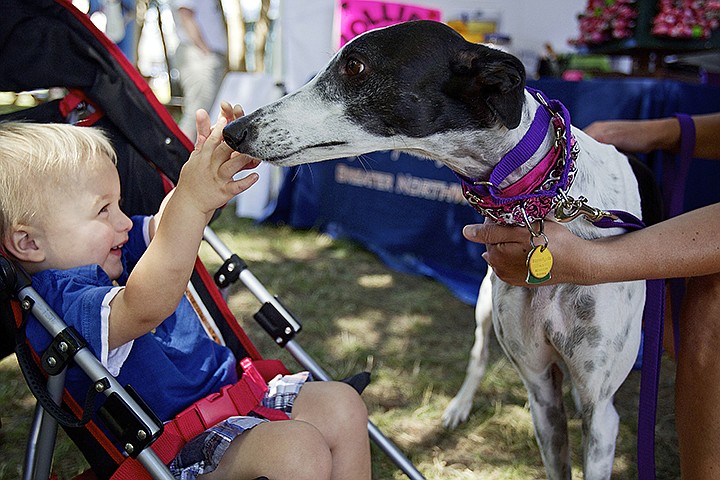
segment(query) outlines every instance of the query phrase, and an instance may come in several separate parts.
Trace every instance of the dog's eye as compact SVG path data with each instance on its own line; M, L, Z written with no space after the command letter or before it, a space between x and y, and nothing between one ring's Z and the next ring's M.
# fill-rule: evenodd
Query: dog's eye
M345 66L345 71L347 75L352 76L358 75L364 71L365 67L363 63L356 59L349 59Z

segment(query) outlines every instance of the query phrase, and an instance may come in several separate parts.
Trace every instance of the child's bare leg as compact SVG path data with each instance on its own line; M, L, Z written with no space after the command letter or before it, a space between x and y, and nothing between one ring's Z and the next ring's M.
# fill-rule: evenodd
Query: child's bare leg
M371 476L371 463L368 432L368 416L366 406L355 390L348 385L340 382L308 382L303 386L294 403L292 418L307 422L315 426L322 434L332 453L332 480L369 480Z
M332 468L331 450L319 430L308 423L294 420L261 423L233 440L215 471L197 477L203 480L251 480L261 476L265 476L274 480L330 480Z

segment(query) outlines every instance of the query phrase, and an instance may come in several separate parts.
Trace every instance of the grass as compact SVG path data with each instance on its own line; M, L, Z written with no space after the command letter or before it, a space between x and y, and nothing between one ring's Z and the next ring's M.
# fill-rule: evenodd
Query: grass
M468 422L451 432L442 428L442 412L461 385L474 332L473 308L452 296L446 288L431 279L392 272L372 254L350 242L334 240L316 231L299 231L284 227L260 225L234 217L228 208L213 227L226 244L246 261L253 273L271 293L276 294L304 326L296 340L333 378L341 378L366 369L372 370L373 380L363 395L375 424L400 448L429 480L508 479L512 480L545 478L521 381L492 337L490 366L478 393ZM0 362L0 394L2 426L0 430L0 480L19 478L25 441L33 404L12 356ZM636 479L636 431L639 372L632 372L616 399L621 421L613 479ZM656 442L659 479L679 478L672 402L674 365L665 361L661 375ZM299 368L287 352L277 347L251 318L260 306L256 298L239 283L229 289L229 305L260 350L268 358L281 358L291 370ZM61 480L83 469L83 460L62 433L55 470ZM407 478L374 446L374 479L382 480ZM581 428L579 419L573 416L570 421L575 476L581 476L580 444ZM201 252L211 273L220 262L207 246Z

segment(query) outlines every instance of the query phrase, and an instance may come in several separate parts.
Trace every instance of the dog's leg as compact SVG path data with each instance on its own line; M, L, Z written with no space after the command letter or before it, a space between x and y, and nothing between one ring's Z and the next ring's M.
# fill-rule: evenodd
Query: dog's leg
M619 423L619 417L613 404L613 397L628 375L636 358L640 339L640 323L644 302L644 292L645 286L643 282L624 282L617 284L608 284L591 287L569 287L557 295L566 307L568 316L572 315L579 321L572 330L556 330L553 339L554 345L562 352L579 400L583 426L583 460L584 478L588 480L605 480L611 478ZM583 330L583 335L577 335L579 328ZM573 296L576 300L570 301Z
M553 364L540 376L520 372L528 392L529 405L532 417L535 434L545 468L549 479L554 480L564 480L571 479L571 463L566 413L564 408L562 388L563 374L558 365Z
M528 400L537 442L548 478L552 480L566 480L571 478L571 463L567 420L563 399L563 360L547 336L557 314L555 299L556 287L552 286L544 289L533 289L513 287L495 278L493 285L493 320L496 338L509 360L517 370L528 393Z
M583 452L584 478L588 480L598 480L611 478L612 469L614 461L615 447L619 426L619 416L613 404L612 398L606 398L585 410L583 417L583 432L588 432L583 438Z
M472 405L474 395L485 373L489 355L488 342L488 337L492 323L492 303L491 280L492 270L488 267L487 273L480 287L475 310L475 317L476 323L474 344L471 350L465 379L459 391L451 401L442 416L443 424L446 428L453 429L468 418Z

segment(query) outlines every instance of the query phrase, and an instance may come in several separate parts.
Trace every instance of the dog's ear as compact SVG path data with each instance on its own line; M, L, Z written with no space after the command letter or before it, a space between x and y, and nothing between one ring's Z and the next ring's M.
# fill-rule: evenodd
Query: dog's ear
M519 125L521 118L524 99L525 71L523 64L515 57L504 52L479 45L472 48L467 48L458 52L450 62L451 78L448 84L448 93L462 100L470 105L477 105L482 102L492 111L506 128L513 129Z

